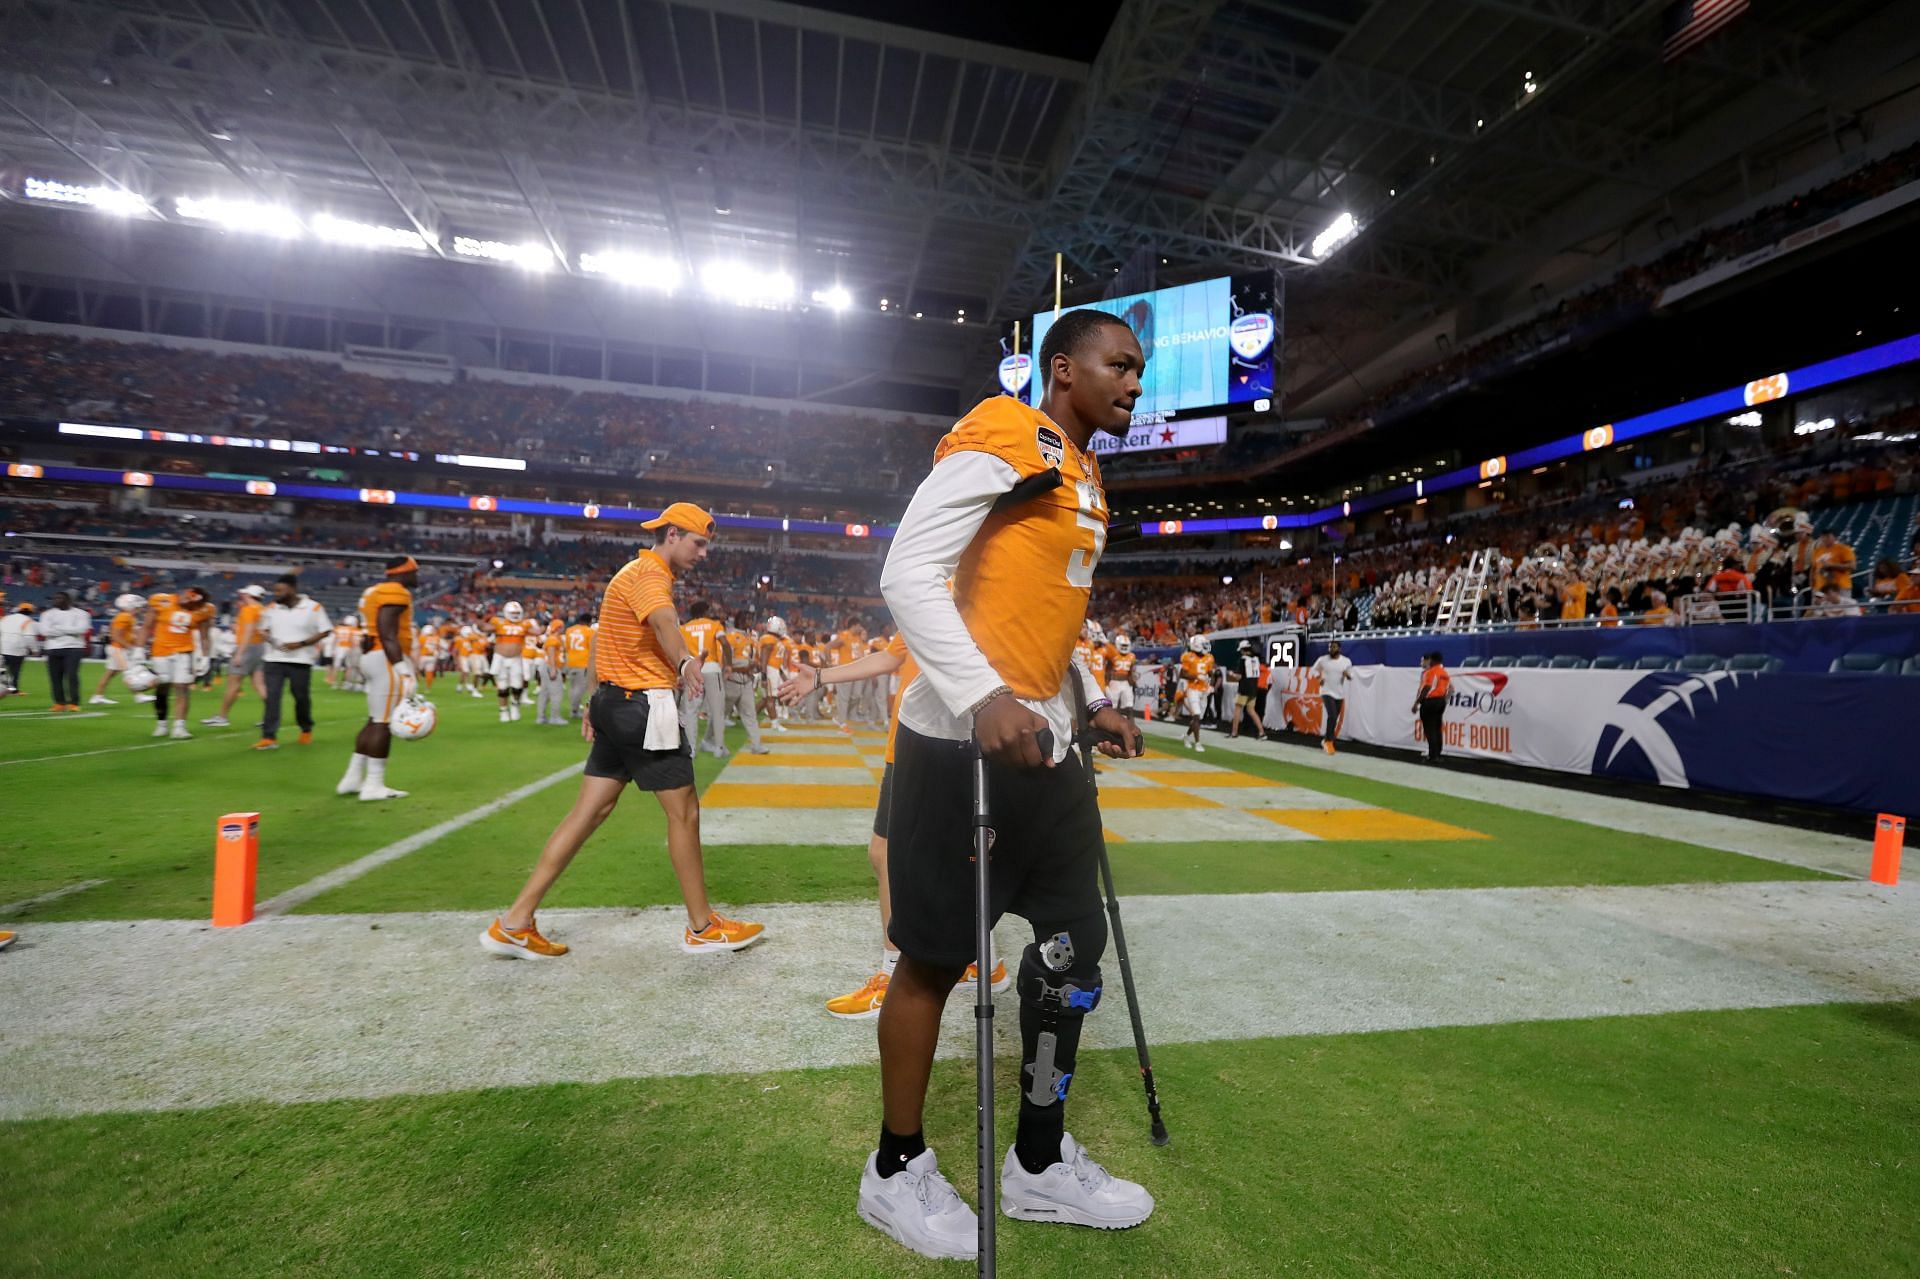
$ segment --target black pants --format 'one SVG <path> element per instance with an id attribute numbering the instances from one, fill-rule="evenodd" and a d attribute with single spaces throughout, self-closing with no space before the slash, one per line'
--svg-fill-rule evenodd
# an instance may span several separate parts
<path id="1" fill-rule="evenodd" d="M 1441 757 L 1443 741 L 1443 719 L 1445 699 L 1438 697 L 1421 698 L 1419 712 L 1429 760 L 1437 760 Z"/>
<path id="2" fill-rule="evenodd" d="M 311 732 L 314 726 L 310 692 L 313 666 L 305 663 L 267 661 L 262 664 L 266 690 L 262 737 L 270 740 L 276 737 L 280 725 L 283 686 L 291 683 L 296 720 L 303 732 Z"/>
<path id="3" fill-rule="evenodd" d="M 53 700 L 56 705 L 77 705 L 79 701 L 79 672 L 84 650 L 79 648 L 49 649 L 46 655 Z"/>
<path id="4" fill-rule="evenodd" d="M 1345 698 L 1323 696 L 1323 741 L 1330 742 L 1336 740 Z"/>
<path id="5" fill-rule="evenodd" d="M 3 658 L 8 686 L 16 692 L 20 691 L 20 678 L 25 659 L 25 655 L 8 655 Z"/>

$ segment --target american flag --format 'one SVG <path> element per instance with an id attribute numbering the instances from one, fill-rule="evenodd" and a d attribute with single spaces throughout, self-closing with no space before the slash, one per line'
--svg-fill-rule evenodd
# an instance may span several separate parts
<path id="1" fill-rule="evenodd" d="M 1678 0 L 1663 12 L 1664 39 L 1662 53 L 1663 60 L 1673 60 L 1710 38 L 1750 8 L 1749 0 Z"/>

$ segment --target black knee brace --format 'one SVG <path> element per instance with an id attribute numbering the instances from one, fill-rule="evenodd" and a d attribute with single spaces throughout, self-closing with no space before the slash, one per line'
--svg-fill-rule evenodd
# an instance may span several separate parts
<path id="1" fill-rule="evenodd" d="M 1099 1005 L 1103 979 L 1097 962 L 1105 941 L 1103 929 L 1099 937 L 1083 939 L 1097 949 L 1077 950 L 1071 932 L 1063 931 L 1024 949 L 1018 979 L 1025 1053 L 1023 1101 L 1042 1108 L 1065 1100 L 1074 1068 L 1081 1019 Z"/>

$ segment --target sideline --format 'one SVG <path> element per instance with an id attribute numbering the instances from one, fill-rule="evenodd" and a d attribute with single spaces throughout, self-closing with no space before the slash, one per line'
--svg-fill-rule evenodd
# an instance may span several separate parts
<path id="1" fill-rule="evenodd" d="M 0 918 L 4 918 L 110 882 L 108 879 L 91 879 L 73 883 L 51 891 L 27 898 L 0 904 Z"/>
<path id="2" fill-rule="evenodd" d="M 139 745 L 119 747 L 19 759 L 0 760 L 0 767 L 44 762 L 141 750 L 165 748 L 176 744 L 173 739 L 161 742 L 151 742 Z M 191 740 L 198 740 L 197 736 Z"/>
<path id="3" fill-rule="evenodd" d="M 266 900 L 257 906 L 256 917 L 270 917 L 283 914 L 320 895 L 434 843 L 446 836 L 584 771 L 584 761 L 569 766 L 518 788 L 477 807 L 375 851 Z"/>

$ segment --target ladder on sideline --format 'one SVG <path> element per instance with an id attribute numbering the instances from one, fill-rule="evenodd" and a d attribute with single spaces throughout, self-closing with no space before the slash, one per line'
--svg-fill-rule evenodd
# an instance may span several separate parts
<path id="1" fill-rule="evenodd" d="M 1449 578 L 1443 589 L 1434 624 L 1438 630 L 1462 630 L 1472 628 L 1479 604 L 1484 596 L 1493 561 L 1492 550 L 1482 549 L 1474 553 L 1464 571 Z"/>

